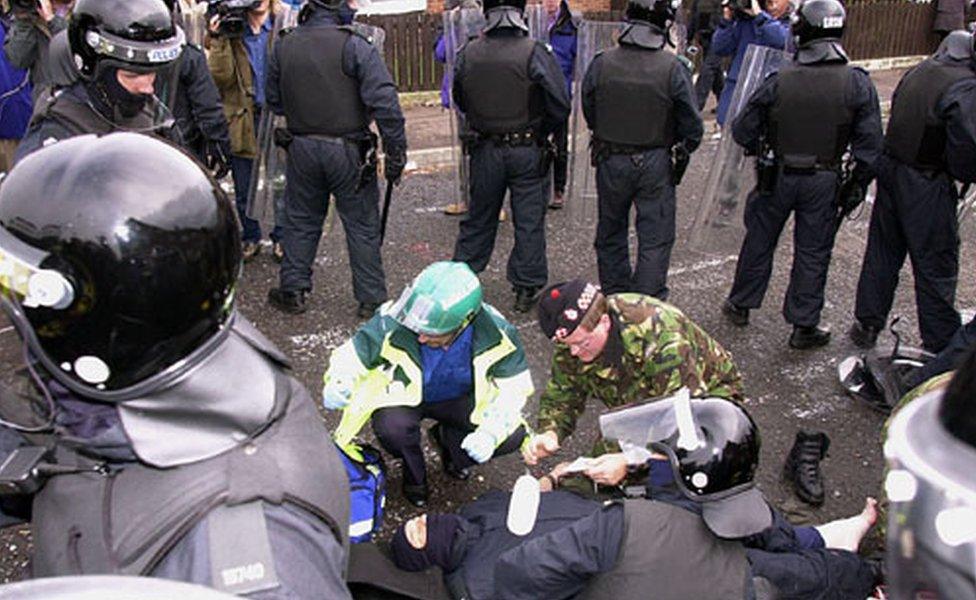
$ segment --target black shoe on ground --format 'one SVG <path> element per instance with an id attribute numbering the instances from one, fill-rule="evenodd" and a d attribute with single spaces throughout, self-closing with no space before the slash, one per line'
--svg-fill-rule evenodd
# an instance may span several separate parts
<path id="1" fill-rule="evenodd" d="M 272 306 L 280 311 L 290 314 L 299 314 L 303 313 L 307 310 L 306 299 L 306 292 L 303 290 L 283 290 L 279 288 L 272 288 L 268 293 L 268 301 Z"/>
<path id="2" fill-rule="evenodd" d="M 435 445 L 440 455 L 444 472 L 450 477 L 462 481 L 469 480 L 471 473 L 470 467 L 459 467 L 450 460 L 449 455 L 442 442 L 440 434 L 440 425 L 436 424 L 428 430 L 431 438 L 435 443 Z"/>
<path id="3" fill-rule="evenodd" d="M 858 347 L 864 349 L 870 349 L 874 347 L 880 332 L 880 328 L 863 324 L 860 320 L 855 320 L 848 332 L 849 339 Z"/>
<path id="4" fill-rule="evenodd" d="M 260 242 L 247 241 L 242 243 L 242 259 L 244 263 L 250 262 L 260 254 L 261 248 Z"/>
<path id="5" fill-rule="evenodd" d="M 357 311 L 357 317 L 361 319 L 368 319 L 372 318 L 380 304 L 379 303 L 365 302 L 360 302 Z"/>
<path id="6" fill-rule="evenodd" d="M 829 330 L 815 326 L 810 327 L 800 326 L 795 326 L 789 340 L 789 346 L 794 349 L 803 350 L 812 349 L 824 346 L 830 342 L 831 334 Z"/>
<path id="7" fill-rule="evenodd" d="M 537 296 L 540 288 L 536 287 L 526 287 L 516 286 L 514 289 L 516 296 L 514 307 L 515 312 L 526 313 L 530 311 L 535 307 L 537 300 Z"/>
<path id="8" fill-rule="evenodd" d="M 816 506 L 822 505 L 824 501 L 824 489 L 820 463 L 826 455 L 830 444 L 830 440 L 826 433 L 819 432 L 811 433 L 802 430 L 797 432 L 794 444 L 788 455 L 783 468 L 783 477 L 791 483 L 798 498 L 804 502 Z"/>
<path id="9" fill-rule="evenodd" d="M 726 299 L 722 306 L 722 312 L 733 325 L 741 327 L 748 325 L 749 321 L 749 309 L 745 308 L 740 308 L 730 301 L 731 300 Z"/>
<path id="10" fill-rule="evenodd" d="M 427 505 L 428 499 L 428 489 L 426 484 L 418 484 L 416 485 L 403 483 L 402 492 L 404 497 L 409 503 L 418 508 L 423 508 Z"/>

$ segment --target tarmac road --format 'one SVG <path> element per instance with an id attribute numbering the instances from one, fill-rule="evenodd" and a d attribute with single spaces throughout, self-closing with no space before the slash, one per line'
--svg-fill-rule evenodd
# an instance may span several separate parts
<path id="1" fill-rule="evenodd" d="M 838 235 L 829 278 L 823 323 L 833 327 L 834 339 L 823 349 L 804 352 L 789 349 L 786 342 L 790 329 L 779 314 L 790 265 L 791 235 L 783 235 L 765 307 L 752 313 L 750 326 L 740 329 L 725 323 L 719 308 L 731 284 L 736 252 L 705 257 L 686 247 L 687 230 L 701 202 L 707 170 L 717 144 L 708 140 L 694 156 L 679 192 L 679 232 L 670 272 L 671 301 L 691 316 L 733 353 L 745 379 L 749 410 L 761 427 L 763 445 L 759 481 L 768 498 L 798 522 L 822 522 L 859 511 L 866 495 L 879 495 L 883 463 L 879 434 L 884 417 L 848 399 L 838 387 L 836 364 L 856 350 L 845 335 L 852 318 L 854 296 L 867 230 L 867 209 L 856 222 L 846 223 Z M 296 376 L 317 396 L 330 351 L 350 336 L 357 326 L 342 228 L 337 224 L 321 243 L 309 312 L 299 316 L 285 316 L 269 308 L 265 293 L 277 282 L 277 269 L 267 249 L 245 269 L 239 295 L 239 309 L 292 358 Z M 396 191 L 384 253 L 390 296 L 395 298 L 412 277 L 431 261 L 450 259 L 457 230 L 457 218 L 442 215 L 439 208 L 451 201 L 454 185 L 450 172 L 410 173 Z M 827 431 L 833 443 L 824 466 L 828 497 L 824 507 L 815 510 L 799 503 L 779 480 L 783 460 L 798 428 Z M 537 389 L 544 387 L 552 348 L 535 324 L 534 315 L 512 314 L 513 295 L 503 273 L 512 241 L 512 223 L 501 223 L 493 262 L 482 275 L 486 300 L 500 309 L 521 331 Z M 580 276 L 596 279 L 592 226 L 582 226 L 572 210 L 549 211 L 547 224 L 550 282 Z M 428 444 L 432 511 L 449 511 L 490 488 L 508 488 L 525 470 L 518 456 L 509 456 L 477 468 L 471 481 L 463 483 L 444 477 L 435 453 Z M 0 582 L 22 578 L 30 547 L 27 527 L 11 527 L 0 533 Z M 958 293 L 958 306 L 963 309 L 976 305 L 976 284 L 968 274 L 974 261 L 973 222 L 962 227 L 962 273 Z M 893 313 L 901 315 L 907 342 L 918 342 L 910 271 L 906 268 Z M 386 531 L 418 512 L 399 497 L 400 468 L 391 460 Z M 588 448 L 596 433 L 595 408 L 592 404 L 576 433 L 557 458 L 569 461 Z M 19 345 L 11 330 L 0 332 L 0 361 L 8 368 L 18 363 Z M 526 408 L 531 421 L 537 406 L 537 394 Z M 330 427 L 337 423 L 337 413 L 324 415 Z"/>

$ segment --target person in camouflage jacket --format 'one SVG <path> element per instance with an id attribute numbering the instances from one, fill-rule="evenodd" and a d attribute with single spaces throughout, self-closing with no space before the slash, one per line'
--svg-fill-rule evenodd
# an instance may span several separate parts
<path id="1" fill-rule="evenodd" d="M 558 450 L 560 442 L 572 434 L 589 398 L 596 398 L 611 410 L 644 399 L 669 395 L 686 386 L 693 397 L 718 397 L 740 402 L 744 400 L 741 377 L 730 353 L 676 307 L 649 296 L 627 293 L 604 296 L 596 285 L 580 280 L 550 286 L 541 296 L 538 308 L 539 323 L 545 335 L 556 343 L 557 349 L 552 360 L 550 379 L 541 397 L 536 432 L 523 447 L 523 456 L 530 465 Z M 586 474 L 597 483 L 616 486 L 626 474 L 628 464 L 642 464 L 647 457 L 628 457 L 618 452 L 603 453 L 614 449 L 599 441 L 591 454 L 601 457 Z"/>

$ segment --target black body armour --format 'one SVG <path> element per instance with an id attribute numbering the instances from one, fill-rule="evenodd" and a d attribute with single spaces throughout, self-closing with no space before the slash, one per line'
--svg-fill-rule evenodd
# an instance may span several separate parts
<path id="1" fill-rule="evenodd" d="M 176 543 L 203 519 L 222 510 L 251 506 L 260 514 L 260 501 L 272 504 L 289 503 L 310 513 L 327 525 L 343 548 L 348 548 L 349 489 L 347 476 L 326 428 L 304 388 L 281 370 L 275 369 L 275 403 L 265 429 L 215 457 L 161 470 L 138 462 L 124 464 L 106 477 L 92 472 L 54 476 L 36 496 L 33 505 L 34 575 L 38 577 L 91 574 L 148 575 Z M 55 448 L 59 465 L 91 466 L 95 463 L 62 443 Z M 215 540 L 212 526 L 210 547 L 228 547 L 227 535 Z M 237 540 L 244 545 L 253 545 L 250 540 Z M 270 571 L 273 565 L 263 566 L 261 572 Z"/>
<path id="2" fill-rule="evenodd" d="M 537 42 L 527 37 L 487 36 L 470 41 L 463 49 L 465 60 L 459 79 L 467 101 L 466 115 L 471 128 L 480 134 L 493 135 L 528 131 L 538 126 L 543 113 L 542 90 L 529 79 L 529 63 Z"/>
<path id="3" fill-rule="evenodd" d="M 622 45 L 602 53 L 596 93 L 596 123 L 594 129 L 595 138 L 603 142 L 643 148 L 660 147 L 670 147 L 674 141 L 674 125 L 672 116 L 671 83 L 672 69 L 678 67 L 678 61 L 671 53 L 659 50 L 648 50 L 626 45 Z"/>
<path id="4" fill-rule="evenodd" d="M 806 65 L 793 62 L 781 69 L 778 75 L 776 100 L 770 110 L 769 141 L 777 157 L 784 166 L 801 169 L 832 169 L 837 167 L 849 143 L 855 111 L 846 105 L 852 78 L 850 65 L 833 63 Z"/>
<path id="5" fill-rule="evenodd" d="M 151 114 L 145 109 L 133 118 L 125 120 L 117 125 L 97 113 L 93 107 L 77 101 L 63 92 L 43 96 L 38 99 L 31 122 L 34 125 L 45 119 L 51 119 L 63 126 L 73 137 L 88 134 L 105 135 L 113 132 L 126 130 L 150 132 L 154 124 Z"/>
<path id="6" fill-rule="evenodd" d="M 297 135 L 325 135 L 339 137 L 360 133 L 368 129 L 369 121 L 367 110 L 360 97 L 358 80 L 344 73 L 342 66 L 343 49 L 353 31 L 336 27 L 300 27 L 280 40 L 281 97 L 289 131 Z"/>
<path id="7" fill-rule="evenodd" d="M 685 600 L 695 598 L 743 599 L 751 573 L 744 548 L 739 542 L 719 539 L 706 526 L 701 517 L 683 509 L 664 503 L 643 499 L 625 501 L 624 510 L 625 531 L 616 563 L 613 569 L 592 579 L 578 596 L 577 600 Z"/>
<path id="8" fill-rule="evenodd" d="M 921 170 L 945 170 L 946 126 L 936 114 L 936 107 L 942 96 L 953 83 L 976 75 L 968 65 L 948 63 L 928 58 L 903 77 L 897 88 L 885 137 L 885 151 L 903 163 Z"/>

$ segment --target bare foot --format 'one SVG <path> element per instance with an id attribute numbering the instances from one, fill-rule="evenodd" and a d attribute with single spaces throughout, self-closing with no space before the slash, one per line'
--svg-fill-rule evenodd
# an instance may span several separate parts
<path id="1" fill-rule="evenodd" d="M 856 552 L 862 539 L 875 523 L 877 519 L 877 502 L 874 498 L 868 497 L 865 502 L 864 509 L 857 515 L 844 519 L 837 520 L 815 527 L 821 535 L 827 548 L 841 549 Z"/>

